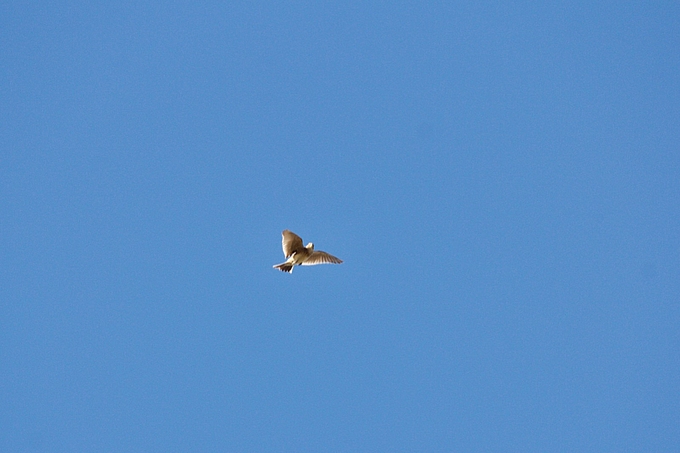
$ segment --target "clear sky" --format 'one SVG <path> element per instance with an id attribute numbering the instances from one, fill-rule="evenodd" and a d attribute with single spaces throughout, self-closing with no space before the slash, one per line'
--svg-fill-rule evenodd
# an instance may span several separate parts
<path id="1" fill-rule="evenodd" d="M 547 452 L 552 451 L 676 452 L 680 443 L 680 5 L 677 1 L 459 2 L 394 1 L 304 2 L 5 2 L 0 5 L 0 450 L 4 452 L 373 451 Z M 282 260 L 281 231 L 287 228 L 344 260 L 344 264 L 296 268 L 292 276 L 271 268 Z"/>

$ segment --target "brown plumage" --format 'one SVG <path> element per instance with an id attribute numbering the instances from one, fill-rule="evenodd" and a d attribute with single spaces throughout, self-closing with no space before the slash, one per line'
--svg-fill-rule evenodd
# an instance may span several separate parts
<path id="1" fill-rule="evenodd" d="M 323 251 L 315 251 L 314 246 L 311 242 L 304 246 L 301 238 L 289 230 L 282 231 L 282 246 L 284 255 L 287 260 L 283 263 L 273 266 L 275 268 L 279 269 L 284 272 L 292 273 L 293 267 L 297 265 L 314 265 L 328 263 L 338 264 L 343 262 L 343 261 Z"/>

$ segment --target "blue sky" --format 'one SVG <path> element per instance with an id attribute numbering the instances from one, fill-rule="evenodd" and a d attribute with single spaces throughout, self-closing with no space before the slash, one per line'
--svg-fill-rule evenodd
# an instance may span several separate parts
<path id="1" fill-rule="evenodd" d="M 290 451 L 677 451 L 680 435 L 680 8 L 676 2 L 300 2 L 4 2 L 0 7 L 0 447 L 5 452 Z M 287 228 L 346 261 L 341 265 L 297 268 L 291 276 L 271 268 L 283 260 L 280 233 Z"/>

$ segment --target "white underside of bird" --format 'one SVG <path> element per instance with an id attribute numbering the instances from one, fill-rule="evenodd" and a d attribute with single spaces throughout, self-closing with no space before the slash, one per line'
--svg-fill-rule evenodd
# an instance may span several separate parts
<path id="1" fill-rule="evenodd" d="M 292 273 L 294 266 L 299 265 L 313 265 L 329 263 L 336 264 L 344 262 L 336 257 L 322 251 L 314 250 L 314 244 L 310 242 L 307 246 L 303 246 L 302 239 L 294 233 L 285 229 L 282 233 L 282 245 L 284 256 L 288 259 L 283 263 L 272 266 L 284 272 Z"/>

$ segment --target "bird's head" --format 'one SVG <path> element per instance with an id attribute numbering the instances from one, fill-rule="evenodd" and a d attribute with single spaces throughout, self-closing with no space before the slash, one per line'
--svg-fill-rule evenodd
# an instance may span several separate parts
<path id="1" fill-rule="evenodd" d="M 310 243 L 307 244 L 306 248 L 311 251 L 314 250 L 314 244 L 310 242 Z"/>

